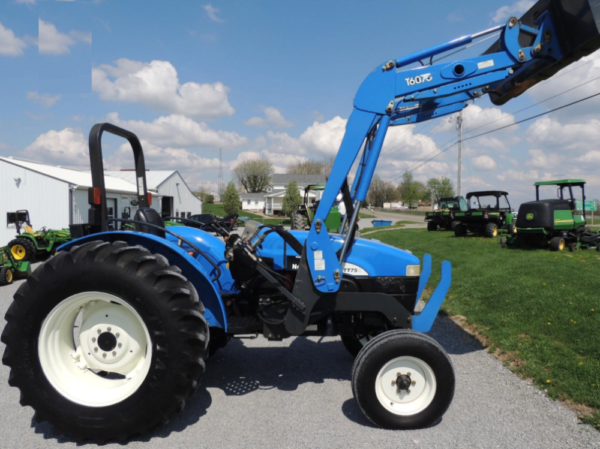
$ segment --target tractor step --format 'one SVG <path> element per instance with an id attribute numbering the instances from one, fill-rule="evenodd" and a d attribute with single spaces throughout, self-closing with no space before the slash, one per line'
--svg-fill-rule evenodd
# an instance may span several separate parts
<path id="1" fill-rule="evenodd" d="M 256 318 L 252 316 L 230 316 L 228 318 L 227 333 L 235 335 L 236 334 L 244 334 L 259 333 L 263 331 L 263 324 Z"/>

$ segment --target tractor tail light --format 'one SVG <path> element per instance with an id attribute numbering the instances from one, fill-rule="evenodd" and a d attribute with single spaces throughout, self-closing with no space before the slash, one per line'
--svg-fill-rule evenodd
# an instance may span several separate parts
<path id="1" fill-rule="evenodd" d="M 93 190 L 93 204 L 96 205 L 100 205 L 101 203 L 101 189 L 97 187 L 94 187 Z"/>
<path id="2" fill-rule="evenodd" d="M 488 217 L 488 212 L 484 212 L 484 218 L 487 219 Z"/>
<path id="3" fill-rule="evenodd" d="M 148 193 L 148 206 L 151 206 L 152 204 L 152 195 L 149 191 Z"/>

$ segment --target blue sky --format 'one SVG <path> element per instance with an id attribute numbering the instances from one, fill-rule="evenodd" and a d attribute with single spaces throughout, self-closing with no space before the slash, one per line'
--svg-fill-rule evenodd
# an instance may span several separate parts
<path id="1" fill-rule="evenodd" d="M 226 182 L 231 168 L 241 160 L 262 155 L 273 162 L 278 172 L 300 158 L 320 159 L 336 154 L 356 91 L 367 74 L 382 62 L 504 22 L 512 15 L 521 15 L 533 2 L 526 0 L 502 2 L 488 0 L 472 1 L 242 1 L 110 1 L 0 0 L 0 155 L 20 157 L 58 165 L 84 168 L 88 165 L 87 136 L 94 122 L 108 121 L 136 132 L 143 142 L 149 169 L 178 169 L 193 189 L 200 185 L 214 188 L 218 177 L 218 153 L 222 147 Z M 463 191 L 494 188 L 509 190 L 515 204 L 532 198 L 534 180 L 581 176 L 590 183 L 588 197 L 600 197 L 600 182 L 595 167 L 600 158 L 596 143 L 600 129 L 596 114 L 598 102 L 590 102 L 466 143 L 463 155 Z M 484 98 L 465 110 L 465 132 L 499 120 L 476 131 L 484 131 L 589 95 L 600 88 L 597 81 L 515 116 L 511 113 L 600 75 L 600 64 L 592 54 L 574 72 L 538 87 L 499 109 Z M 457 133 L 447 117 L 421 125 L 398 127 L 390 131 L 377 172 L 385 179 L 394 180 L 405 170 L 415 168 L 427 154 L 436 155 Z M 441 176 L 456 178 L 456 146 L 413 172 L 418 180 Z M 110 168 L 131 167 L 130 151 L 117 139 L 106 138 L 105 161 Z M 482 52 L 489 42 L 457 55 L 463 57 Z"/>

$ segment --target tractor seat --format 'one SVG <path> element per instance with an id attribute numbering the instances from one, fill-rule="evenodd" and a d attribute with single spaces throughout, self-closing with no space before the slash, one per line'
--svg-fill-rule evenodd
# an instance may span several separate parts
<path id="1" fill-rule="evenodd" d="M 163 228 L 165 227 L 164 221 L 156 210 L 152 208 L 148 207 L 146 208 L 141 208 L 136 211 L 134 218 L 134 220 L 148 223 Z M 165 238 L 165 234 L 164 230 L 151 226 L 146 226 L 141 224 L 135 223 L 134 225 L 136 231 L 142 232 Z"/>

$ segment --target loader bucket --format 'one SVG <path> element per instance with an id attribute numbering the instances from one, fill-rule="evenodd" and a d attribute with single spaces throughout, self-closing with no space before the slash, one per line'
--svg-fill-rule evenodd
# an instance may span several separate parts
<path id="1" fill-rule="evenodd" d="M 550 59 L 536 58 L 525 65 L 501 83 L 493 85 L 489 93 L 491 101 L 496 105 L 501 105 L 518 96 L 541 81 L 546 80 L 562 69 L 583 57 L 592 53 L 600 47 L 600 2 L 596 0 L 539 0 L 519 19 L 522 24 L 532 27 L 536 27 L 536 19 L 546 11 L 550 14 L 557 36 L 557 40 L 562 58 L 558 61 Z M 521 47 L 529 46 L 534 42 L 534 37 L 525 33 L 521 33 L 519 40 Z M 500 51 L 500 41 L 496 41 L 484 54 L 494 53 Z"/>

